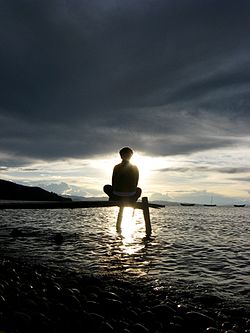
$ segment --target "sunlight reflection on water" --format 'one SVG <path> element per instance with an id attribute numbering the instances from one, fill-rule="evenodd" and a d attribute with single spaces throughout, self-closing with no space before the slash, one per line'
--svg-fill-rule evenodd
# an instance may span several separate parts
<path id="1" fill-rule="evenodd" d="M 120 235 L 122 244 L 120 247 L 121 251 L 131 255 L 139 251 L 143 246 L 138 244 L 138 237 L 142 236 L 143 223 L 142 219 L 141 214 L 139 216 L 138 211 L 137 211 L 132 208 L 126 207 L 123 211 L 123 216 L 122 218 Z"/>

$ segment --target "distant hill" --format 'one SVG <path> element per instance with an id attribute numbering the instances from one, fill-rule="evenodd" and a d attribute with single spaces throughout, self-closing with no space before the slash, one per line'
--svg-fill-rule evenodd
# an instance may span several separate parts
<path id="1" fill-rule="evenodd" d="M 108 196 L 104 197 L 87 197 L 72 195 L 62 195 L 66 198 L 69 198 L 73 200 L 71 201 L 106 201 L 108 200 Z"/>
<path id="2" fill-rule="evenodd" d="M 56 194 L 57 193 L 49 192 L 39 187 L 36 187 L 26 186 L 14 183 L 9 181 L 3 180 L 0 179 L 0 200 L 10 200 L 33 201 L 73 201 L 69 198 L 65 198 Z"/>

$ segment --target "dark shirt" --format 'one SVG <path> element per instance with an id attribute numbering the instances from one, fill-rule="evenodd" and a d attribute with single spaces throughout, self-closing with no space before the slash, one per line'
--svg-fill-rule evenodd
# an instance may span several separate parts
<path id="1" fill-rule="evenodd" d="M 122 192 L 131 192 L 136 191 L 137 186 L 139 178 L 139 172 L 137 167 L 129 162 L 124 160 L 119 164 L 114 167 L 113 172 L 112 179 L 112 183 L 113 191 Z"/>

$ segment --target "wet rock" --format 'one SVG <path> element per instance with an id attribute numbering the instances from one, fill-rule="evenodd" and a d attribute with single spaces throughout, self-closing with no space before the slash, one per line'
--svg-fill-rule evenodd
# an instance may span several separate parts
<path id="1" fill-rule="evenodd" d="M 103 291 L 101 294 L 102 297 L 105 298 L 117 300 L 121 301 L 120 300 L 120 298 L 116 293 L 108 291 Z"/>
<path id="2" fill-rule="evenodd" d="M 184 318 L 178 315 L 174 315 L 172 318 L 172 322 L 178 324 L 182 326 L 186 325 L 185 324 Z"/>
<path id="3" fill-rule="evenodd" d="M 125 329 L 129 329 L 129 325 L 127 321 L 121 320 L 120 319 L 117 323 L 117 327 L 119 332 L 125 330 Z"/>
<path id="4" fill-rule="evenodd" d="M 138 319 L 138 313 L 134 310 L 136 309 L 130 308 L 128 309 L 127 309 L 126 313 L 126 317 L 131 321 L 137 321 Z"/>
<path id="5" fill-rule="evenodd" d="M 220 330 L 214 327 L 210 327 L 206 328 L 207 329 L 203 332 L 206 333 L 220 333 Z"/>
<path id="6" fill-rule="evenodd" d="M 100 303 L 93 301 L 87 301 L 86 304 L 86 311 L 90 313 L 96 313 L 100 314 L 101 310 L 101 308 Z"/>
<path id="7" fill-rule="evenodd" d="M 122 309 L 123 309 L 123 305 L 121 301 L 114 299 L 110 299 L 108 298 L 103 301 L 103 303 L 105 312 L 109 313 L 113 315 L 115 314 L 116 315 L 120 313 L 121 313 Z"/>
<path id="8" fill-rule="evenodd" d="M 51 309 L 50 303 L 48 299 L 45 297 L 41 297 L 39 301 L 40 302 L 37 302 L 39 310 L 44 313 L 49 313 Z"/>
<path id="9" fill-rule="evenodd" d="M 88 300 L 91 301 L 98 301 L 99 299 L 99 295 L 97 293 L 93 293 L 93 292 L 89 294 L 88 295 Z"/>
<path id="10" fill-rule="evenodd" d="M 6 300 L 1 294 L 0 296 L 0 311 L 4 309 L 6 305 Z"/>
<path id="11" fill-rule="evenodd" d="M 5 287 L 4 283 L 0 282 L 0 295 L 5 291 Z"/>
<path id="12" fill-rule="evenodd" d="M 79 312 L 82 308 L 81 304 L 77 297 L 72 295 L 64 295 L 63 298 L 63 302 L 70 308 L 68 309 L 74 310 L 78 310 Z"/>
<path id="13" fill-rule="evenodd" d="M 91 281 L 91 283 L 88 283 L 88 280 L 86 281 L 81 282 L 85 285 L 84 290 L 83 290 L 87 297 L 87 299 L 89 295 L 93 293 L 97 294 L 98 295 L 102 294 L 103 292 L 103 290 L 97 285 L 93 285 Z M 97 282 L 98 284 L 98 281 Z"/>
<path id="14" fill-rule="evenodd" d="M 149 331 L 145 326 L 139 323 L 137 323 L 132 326 L 131 331 L 134 333 L 148 333 Z"/>
<path id="15" fill-rule="evenodd" d="M 209 306 L 213 306 L 214 305 L 221 302 L 221 301 L 220 297 L 216 296 L 217 295 L 207 294 L 202 294 L 204 295 L 197 296 L 194 298 L 195 300 L 200 302 L 205 305 Z"/>
<path id="16" fill-rule="evenodd" d="M 38 309 L 38 304 L 36 303 L 34 299 L 30 298 L 27 298 L 23 300 L 23 306 L 28 309 L 32 309 L 30 310 L 35 311 Z"/>
<path id="17" fill-rule="evenodd" d="M 86 323 L 86 327 L 88 327 L 90 332 L 92 331 L 96 332 L 96 331 L 98 332 L 100 327 L 104 321 L 105 320 L 103 316 L 102 316 L 97 313 L 88 313 L 87 315 L 87 319 L 85 325 Z"/>
<path id="18" fill-rule="evenodd" d="M 232 327 L 230 322 L 226 321 L 222 323 L 221 328 L 224 330 L 228 330 Z"/>
<path id="19" fill-rule="evenodd" d="M 177 307 L 177 313 L 181 315 L 185 315 L 186 313 L 190 311 L 189 307 L 185 304 L 178 304 Z"/>
<path id="20" fill-rule="evenodd" d="M 238 333 L 243 333 L 243 329 L 240 325 L 236 324 L 234 324 L 232 328 L 232 330 L 237 332 Z"/>
<path id="21" fill-rule="evenodd" d="M 175 309 L 177 308 L 177 304 L 171 299 L 169 298 L 171 297 L 166 296 L 165 301 L 164 303 Z"/>
<path id="22" fill-rule="evenodd" d="M 186 314 L 187 324 L 192 327 L 200 328 L 215 327 L 216 325 L 216 324 L 213 318 L 210 317 L 199 312 L 197 312 L 191 311 Z"/>
<path id="23" fill-rule="evenodd" d="M 183 326 L 177 323 L 170 322 L 167 329 L 167 332 L 172 333 L 180 333 L 184 332 L 184 330 Z"/>
<path id="24" fill-rule="evenodd" d="M 60 285 L 58 283 L 52 282 L 47 285 L 47 292 L 50 297 L 58 297 L 56 296 L 60 295 L 61 291 L 62 290 Z"/>
<path id="25" fill-rule="evenodd" d="M 160 305 L 153 306 L 151 309 L 151 311 L 155 314 L 155 318 L 160 322 L 164 329 L 168 329 L 166 328 L 170 325 L 169 324 L 176 312 L 174 309 L 165 304 L 158 304 Z"/>
<path id="26" fill-rule="evenodd" d="M 72 288 L 70 288 L 74 296 L 75 295 L 77 297 L 79 297 L 81 294 L 80 290 L 78 288 L 74 287 Z"/>
<path id="27" fill-rule="evenodd" d="M 58 317 L 62 317 L 66 316 L 69 311 L 69 309 L 65 304 L 61 303 L 57 303 L 52 306 L 52 310 L 55 316 Z"/>
<path id="28" fill-rule="evenodd" d="M 154 328 L 156 319 L 155 316 L 155 315 L 152 311 L 148 310 L 149 311 L 146 311 L 142 313 L 141 312 L 140 318 L 141 322 L 147 327 L 150 328 L 148 329 Z"/>
<path id="29" fill-rule="evenodd" d="M 164 315 L 170 317 L 172 317 L 176 312 L 173 308 L 166 304 L 161 304 L 157 305 L 151 308 L 151 311 L 156 314 L 160 315 Z"/>
<path id="30" fill-rule="evenodd" d="M 110 333 L 114 332 L 114 330 L 113 326 L 109 323 L 105 321 L 101 323 L 99 329 L 101 333 Z"/>
<path id="31" fill-rule="evenodd" d="M 26 313 L 19 311 L 15 311 L 13 314 L 13 320 L 15 325 L 18 329 L 25 330 L 29 330 L 32 321 L 30 316 Z"/>
<path id="32" fill-rule="evenodd" d="M 49 318 L 44 314 L 40 312 L 36 312 L 32 317 L 33 323 L 34 321 L 35 326 L 39 327 L 39 331 L 46 331 L 49 327 L 51 322 Z"/>

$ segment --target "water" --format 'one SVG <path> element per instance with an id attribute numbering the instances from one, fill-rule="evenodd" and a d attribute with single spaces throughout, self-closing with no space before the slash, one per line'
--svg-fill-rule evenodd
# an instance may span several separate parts
<path id="1" fill-rule="evenodd" d="M 0 210 L 0 251 L 10 256 L 36 262 L 41 262 L 49 266 L 58 268 L 62 267 L 79 272 L 87 272 L 101 274 L 117 274 L 135 279 L 146 276 L 154 288 L 172 287 L 181 295 L 188 294 L 194 296 L 205 292 L 220 298 L 246 307 L 250 307 L 250 247 L 249 243 L 250 225 L 250 211 L 248 207 L 243 208 L 227 207 L 192 207 L 171 206 L 160 209 L 150 209 L 153 233 L 150 238 L 146 239 L 143 216 L 141 211 L 135 209 L 134 216 L 132 209 L 126 207 L 121 232 L 117 233 L 115 226 L 118 211 L 118 207 L 106 208 L 41 210 Z M 16 238 L 9 236 L 14 227 L 22 230 L 23 236 Z M 57 245 L 53 238 L 59 231 L 65 238 L 61 245 Z"/>

